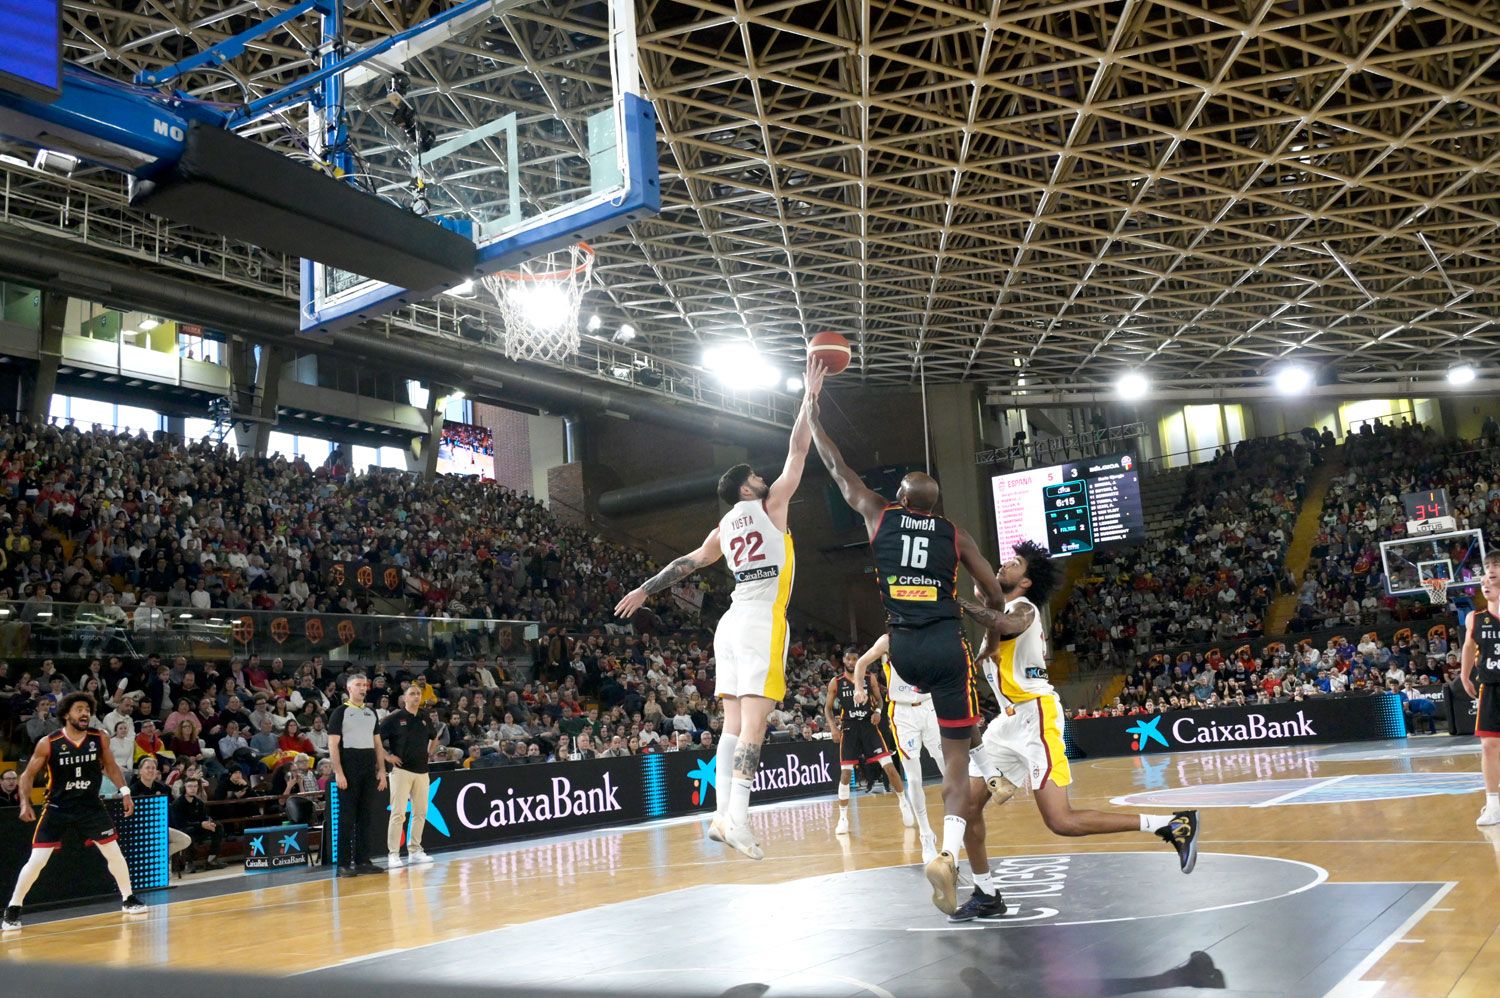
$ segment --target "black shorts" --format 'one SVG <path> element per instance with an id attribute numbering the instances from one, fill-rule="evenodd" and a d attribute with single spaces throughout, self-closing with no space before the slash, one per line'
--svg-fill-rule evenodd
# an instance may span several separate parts
<path id="1" fill-rule="evenodd" d="M 76 832 L 86 846 L 117 841 L 117 833 L 111 817 L 102 805 L 74 810 L 61 811 L 49 805 L 44 805 L 37 822 L 32 842 L 33 848 L 60 848 L 68 831 Z"/>
<path id="2" fill-rule="evenodd" d="M 958 619 L 937 621 L 920 627 L 888 626 L 889 655 L 893 668 L 909 683 L 931 696 L 942 737 L 969 739 L 980 718 L 978 689 L 972 655 Z"/>
<path id="3" fill-rule="evenodd" d="M 1478 697 L 1475 727 L 1475 734 L 1480 737 L 1491 737 L 1500 738 L 1500 684 L 1482 683 L 1478 685 Z"/>
<path id="4" fill-rule="evenodd" d="M 843 729 L 840 741 L 840 761 L 842 765 L 856 765 L 867 762 L 874 763 L 883 763 L 890 760 L 892 753 L 889 744 L 876 726 L 867 720 L 858 722 L 847 722 Z"/>

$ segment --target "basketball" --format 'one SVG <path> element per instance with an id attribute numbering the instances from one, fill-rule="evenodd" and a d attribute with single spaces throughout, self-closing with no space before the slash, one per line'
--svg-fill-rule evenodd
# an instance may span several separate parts
<path id="1" fill-rule="evenodd" d="M 851 359 L 851 348 L 847 339 L 838 332 L 826 331 L 818 333 L 812 337 L 808 350 L 810 359 L 816 359 L 822 363 L 828 375 L 837 375 L 846 369 Z"/>

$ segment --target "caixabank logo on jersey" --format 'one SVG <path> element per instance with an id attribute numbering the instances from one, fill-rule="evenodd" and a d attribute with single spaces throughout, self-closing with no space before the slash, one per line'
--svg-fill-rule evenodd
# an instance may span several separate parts
<path id="1" fill-rule="evenodd" d="M 1262 747 L 1406 737 L 1399 696 L 1383 694 L 1322 698 L 1286 703 L 1193 710 L 1146 717 L 1081 719 L 1067 722 L 1064 733 L 1069 759 L 1194 748 Z"/>

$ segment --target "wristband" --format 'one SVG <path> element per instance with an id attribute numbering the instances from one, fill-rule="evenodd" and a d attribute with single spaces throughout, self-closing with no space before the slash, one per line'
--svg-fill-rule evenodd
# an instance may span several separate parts
<path id="1" fill-rule="evenodd" d="M 131 792 L 128 786 L 119 788 L 119 792 L 121 796 L 130 796 Z"/>

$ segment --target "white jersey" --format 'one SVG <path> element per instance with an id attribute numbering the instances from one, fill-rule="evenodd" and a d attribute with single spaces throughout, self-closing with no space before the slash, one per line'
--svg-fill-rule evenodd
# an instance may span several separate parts
<path id="1" fill-rule="evenodd" d="M 1056 696 L 1048 677 L 1045 639 L 1042 632 L 1041 613 L 1037 612 L 1032 622 L 1021 634 L 1003 640 L 983 664 L 984 673 L 1001 703 L 1020 703 L 1046 696 Z M 1029 600 L 1021 597 L 1006 604 L 1005 609 L 1009 613 L 1022 605 L 1036 607 Z"/>
<path id="2" fill-rule="evenodd" d="M 794 554 L 791 533 L 778 528 L 772 520 L 762 500 L 746 500 L 735 504 L 721 520 L 719 526 L 721 549 L 735 580 L 732 598 L 734 603 L 744 602 L 774 604 L 783 615 L 790 596 L 794 572 Z"/>
<path id="3" fill-rule="evenodd" d="M 900 676 L 890 662 L 889 656 L 883 658 L 887 698 L 893 703 L 909 705 L 914 705 L 930 701 L 930 695 L 919 690 Z"/>

